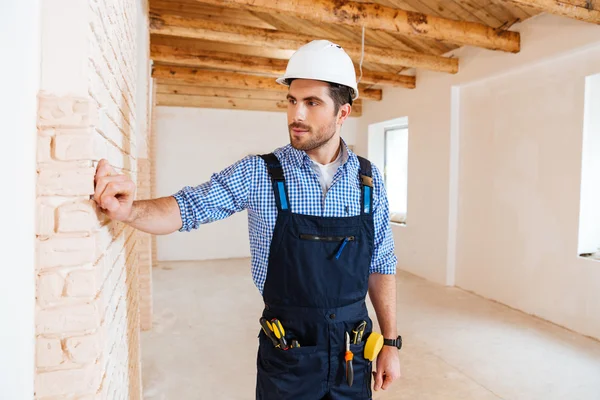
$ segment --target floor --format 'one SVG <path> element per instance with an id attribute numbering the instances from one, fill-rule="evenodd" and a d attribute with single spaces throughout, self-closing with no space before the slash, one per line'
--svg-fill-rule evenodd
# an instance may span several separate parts
<path id="1" fill-rule="evenodd" d="M 398 273 L 398 324 L 405 343 L 401 353 L 402 378 L 385 392 L 374 392 L 374 399 L 405 400 L 469 399 L 484 400 L 600 400 L 600 342 L 582 336 L 456 288 L 442 287 L 405 273 Z M 251 280 L 248 259 L 204 262 L 163 262 L 153 273 L 155 319 L 153 330 L 142 333 L 142 357 L 144 400 L 186 400 L 190 399 L 233 400 L 254 399 L 258 317 L 262 309 L 261 299 Z M 376 321 L 371 307 L 372 319 Z"/>

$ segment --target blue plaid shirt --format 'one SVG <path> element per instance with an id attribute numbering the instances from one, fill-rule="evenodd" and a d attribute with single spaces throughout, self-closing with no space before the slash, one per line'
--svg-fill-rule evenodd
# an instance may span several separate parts
<path id="1" fill-rule="evenodd" d="M 220 172 L 212 175 L 209 181 L 194 187 L 186 186 L 174 195 L 178 203 L 183 223 L 180 231 L 188 231 L 199 228 L 200 225 L 220 220 L 245 209 L 248 213 L 249 232 L 251 255 L 251 270 L 254 282 L 262 295 L 267 273 L 270 245 L 278 213 L 270 177 L 264 162 L 259 156 L 247 156 Z M 283 168 L 289 195 L 290 210 L 294 213 L 328 217 L 342 217 L 359 215 L 361 187 L 358 179 L 359 161 L 356 155 L 347 148 L 343 141 L 343 162 L 334 176 L 331 186 L 324 197 L 317 174 L 311 167 L 311 160 L 306 153 L 295 149 L 290 145 L 274 150 Z M 389 210 L 387 197 L 381 174 L 373 164 L 374 189 L 373 194 L 373 210 L 375 233 L 374 250 L 370 269 L 370 273 L 395 274 L 397 261 L 394 251 L 394 244 L 389 219 Z"/>

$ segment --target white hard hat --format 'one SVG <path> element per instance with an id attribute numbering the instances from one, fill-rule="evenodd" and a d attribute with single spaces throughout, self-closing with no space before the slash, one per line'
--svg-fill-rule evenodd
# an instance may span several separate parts
<path id="1" fill-rule="evenodd" d="M 341 46 L 326 40 L 314 40 L 298 49 L 292 56 L 289 61 L 284 75 L 277 79 L 278 84 L 288 85 L 287 79 L 304 79 L 317 80 L 335 83 L 347 86 L 352 89 L 352 100 L 358 99 L 358 90 L 354 65 L 351 59 Z"/>

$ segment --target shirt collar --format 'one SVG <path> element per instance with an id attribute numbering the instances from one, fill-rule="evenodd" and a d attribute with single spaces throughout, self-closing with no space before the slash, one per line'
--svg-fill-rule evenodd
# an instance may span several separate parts
<path id="1" fill-rule="evenodd" d="M 305 151 L 295 149 L 290 143 L 282 149 L 281 154 L 288 159 L 286 160 L 296 167 L 300 167 L 304 165 L 310 165 L 312 161 Z M 341 138 L 342 150 L 342 160 L 341 164 L 342 166 L 348 163 L 351 167 L 358 166 L 358 160 L 356 156 L 349 148 L 345 141 Z"/>

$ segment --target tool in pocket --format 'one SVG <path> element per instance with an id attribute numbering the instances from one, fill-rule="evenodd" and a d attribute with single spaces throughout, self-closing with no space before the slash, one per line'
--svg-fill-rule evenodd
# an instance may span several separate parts
<path id="1" fill-rule="evenodd" d="M 367 325 L 367 321 L 361 321 L 353 330 L 353 339 L 352 344 L 357 344 L 361 343 L 363 335 Z"/>
<path id="2" fill-rule="evenodd" d="M 312 241 L 323 242 L 339 242 L 340 244 L 335 256 L 336 260 L 340 258 L 344 249 L 349 242 L 358 240 L 355 236 L 324 236 L 308 234 L 300 234 L 300 239 Z"/>
<path id="3" fill-rule="evenodd" d="M 287 350 L 291 348 L 299 348 L 300 345 L 297 339 L 293 339 L 289 344 L 286 338 L 286 333 L 284 328 L 280 321 L 276 318 L 271 319 L 271 321 L 267 320 L 266 318 L 262 317 L 260 321 L 261 326 L 266 335 L 272 342 L 274 347 L 284 350 Z"/>
<path id="4" fill-rule="evenodd" d="M 350 349 L 350 337 L 348 333 L 349 332 L 345 332 L 345 336 L 346 350 L 345 354 L 346 368 L 346 379 L 349 386 L 352 386 L 354 377 L 353 364 L 353 354 L 351 350 Z"/>

